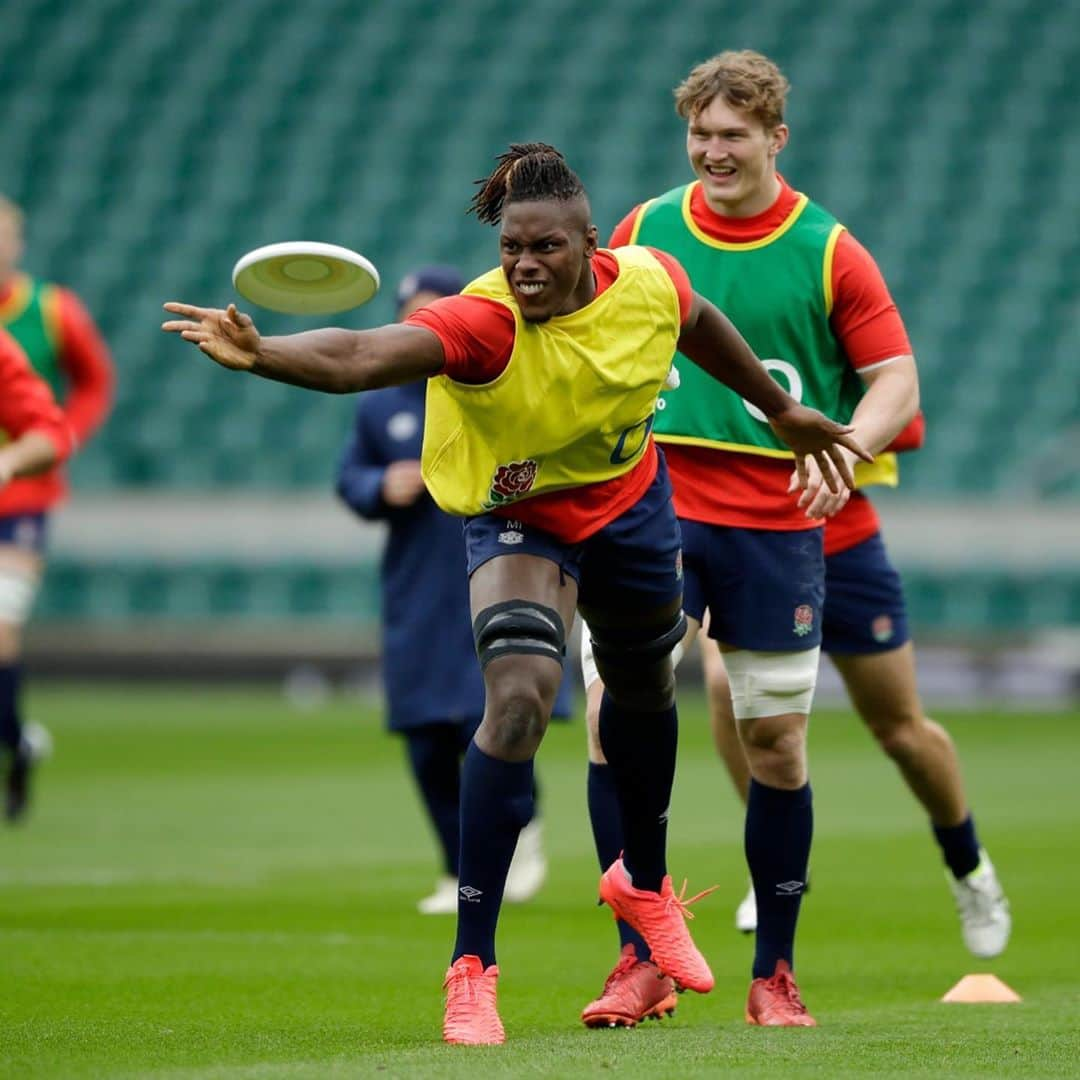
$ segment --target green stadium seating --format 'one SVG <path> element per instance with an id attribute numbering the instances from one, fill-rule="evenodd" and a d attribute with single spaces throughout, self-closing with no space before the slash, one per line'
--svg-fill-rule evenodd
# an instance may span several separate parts
<path id="1" fill-rule="evenodd" d="M 327 488 L 349 421 L 351 402 L 227 376 L 157 331 L 162 299 L 227 302 L 234 259 L 254 245 L 301 236 L 358 246 L 378 263 L 387 287 L 368 308 L 337 320 L 358 327 L 393 318 L 393 284 L 416 263 L 447 260 L 477 274 L 495 259 L 493 233 L 464 214 L 472 185 L 508 141 L 542 138 L 561 146 L 588 185 L 602 234 L 639 200 L 686 179 L 682 127 L 671 108 L 671 88 L 693 62 L 725 47 L 756 47 L 776 57 L 790 76 L 792 140 L 781 161 L 787 178 L 831 208 L 877 256 L 909 327 L 920 363 L 929 444 L 903 464 L 905 494 L 944 498 L 955 492 L 1077 498 L 1078 472 L 1053 466 L 1080 423 L 1080 321 L 1077 316 L 1080 127 L 1067 121 L 1080 94 L 1080 7 L 1007 0 L 918 2 L 788 0 L 736 6 L 686 0 L 674 9 L 643 0 L 550 1 L 539 8 L 472 0 L 360 4 L 342 0 L 249 0 L 225 10 L 208 0 L 23 0 L 5 5 L 0 25 L 0 187 L 29 213 L 29 268 L 74 287 L 98 317 L 121 370 L 116 413 L 72 468 L 81 489 Z M 60 617 L 81 603 L 93 613 L 257 609 L 342 610 L 336 579 L 237 571 L 191 577 L 69 567 L 50 578 L 45 609 Z M 1076 612 L 1074 591 L 1058 602 L 1050 585 L 1021 601 L 1014 589 L 976 582 L 943 595 L 914 581 L 920 610 L 952 618 L 1028 618 L 1035 611 Z M 306 327 L 313 321 L 259 314 L 267 333 Z"/>

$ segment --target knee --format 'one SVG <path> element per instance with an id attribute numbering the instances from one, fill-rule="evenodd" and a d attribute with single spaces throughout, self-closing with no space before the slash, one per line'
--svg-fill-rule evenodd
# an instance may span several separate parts
<path id="1" fill-rule="evenodd" d="M 630 633 L 625 629 L 612 632 L 612 627 L 590 623 L 594 658 L 601 679 L 612 698 L 622 706 L 640 711 L 661 711 L 671 708 L 675 701 L 675 680 L 672 652 L 681 642 L 687 631 L 687 620 L 680 608 L 664 614 L 653 626 L 635 626 Z"/>
<path id="2" fill-rule="evenodd" d="M 762 718 L 740 722 L 740 734 L 752 775 L 759 781 L 773 787 L 789 789 L 803 786 L 807 777 L 806 744 L 806 717 L 794 714 L 789 716 Z"/>
<path id="3" fill-rule="evenodd" d="M 643 712 L 660 712 L 674 707 L 676 685 L 673 666 L 668 656 L 661 661 L 641 670 L 633 670 L 620 665 L 601 670 L 604 685 L 614 701 L 624 707 Z"/>
<path id="4" fill-rule="evenodd" d="M 502 678 L 493 686 L 489 686 L 486 714 L 483 725 L 487 742 L 497 757 L 509 759 L 519 759 L 530 756 L 534 753 L 546 730 L 554 695 L 540 680 L 510 675 Z"/>
<path id="5" fill-rule="evenodd" d="M 773 721 L 784 720 L 788 718 L 769 718 L 750 721 L 742 726 L 742 738 L 747 750 L 759 756 L 766 756 L 777 761 L 787 761 L 803 757 L 805 746 L 805 729 L 802 724 L 780 724 Z"/>
<path id="6" fill-rule="evenodd" d="M 906 761 L 914 756 L 929 730 L 931 726 L 930 722 L 917 713 L 900 713 L 880 717 L 868 722 L 869 729 L 883 751 L 894 761 Z"/>

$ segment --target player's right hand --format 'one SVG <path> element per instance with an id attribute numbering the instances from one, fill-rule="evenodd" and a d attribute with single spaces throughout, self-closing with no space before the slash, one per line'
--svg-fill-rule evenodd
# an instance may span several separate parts
<path id="1" fill-rule="evenodd" d="M 837 491 L 830 491 L 815 459 L 808 456 L 805 460 L 807 479 L 806 489 L 800 490 L 800 483 L 797 469 L 793 469 L 788 488 L 789 493 L 799 492 L 797 505 L 805 510 L 806 516 L 812 519 L 834 517 L 848 502 L 852 491 L 846 484 Z M 845 449 L 840 452 L 846 460 L 850 452 Z M 854 475 L 853 460 L 850 464 Z"/>
<path id="2" fill-rule="evenodd" d="M 397 507 L 411 506 L 418 499 L 425 489 L 420 462 L 415 460 L 400 460 L 390 464 L 384 472 L 381 491 L 383 500 L 388 506 Z"/>
<path id="3" fill-rule="evenodd" d="M 852 436 L 853 427 L 836 423 L 816 410 L 793 401 L 784 411 L 768 418 L 774 433 L 794 451 L 798 488 L 805 491 L 810 483 L 806 462 L 810 457 L 816 462 L 828 490 L 836 494 L 843 486 L 854 490 L 855 484 L 851 464 L 841 452 L 841 447 L 851 451 L 853 458 L 872 463 L 874 459 Z"/>
<path id="4" fill-rule="evenodd" d="M 178 302 L 169 302 L 163 305 L 165 310 L 185 318 L 162 323 L 162 331 L 178 333 L 186 340 L 196 344 L 204 353 L 223 366 L 235 370 L 251 371 L 256 364 L 260 341 L 260 336 L 251 318 L 240 312 L 231 303 L 226 310 L 201 308 Z"/>

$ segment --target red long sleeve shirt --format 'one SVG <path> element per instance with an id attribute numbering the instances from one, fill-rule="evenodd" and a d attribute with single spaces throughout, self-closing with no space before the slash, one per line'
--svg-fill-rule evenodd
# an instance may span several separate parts
<path id="1" fill-rule="evenodd" d="M 83 445 L 103 422 L 111 406 L 113 393 L 114 371 L 108 348 L 92 319 L 79 299 L 68 289 L 57 287 L 54 292 L 55 305 L 53 309 L 59 361 L 66 385 L 61 406 L 77 447 Z M 37 476 L 20 478 L 0 490 L 0 515 L 41 512 L 49 509 L 63 500 L 67 492 L 67 483 L 62 469 L 58 467 Z M 0 312 L 14 291 L 15 281 L 0 285 Z"/>
<path id="2" fill-rule="evenodd" d="M 69 455 L 74 445 L 71 429 L 61 410 L 57 405 L 47 384 L 34 372 L 21 348 L 7 332 L 0 328 L 0 434 L 0 441 L 13 441 L 30 432 L 42 433 L 53 442 L 61 461 Z M 14 480 L 8 487 L 18 484 L 21 480 Z M 7 491 L 0 488 L 0 498 Z"/>

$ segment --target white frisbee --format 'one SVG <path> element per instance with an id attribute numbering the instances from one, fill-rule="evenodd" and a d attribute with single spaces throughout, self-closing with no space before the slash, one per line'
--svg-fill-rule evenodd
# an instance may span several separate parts
<path id="1" fill-rule="evenodd" d="M 322 315 L 343 312 L 365 304 L 375 296 L 380 286 L 380 278 L 376 267 L 365 257 L 350 249 L 326 243 L 295 241 L 267 245 L 248 252 L 237 261 L 232 276 L 235 289 L 244 298 L 264 308 L 290 314 Z"/>

